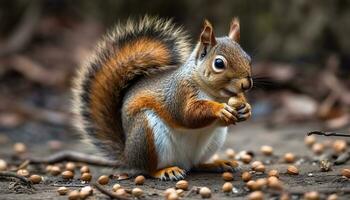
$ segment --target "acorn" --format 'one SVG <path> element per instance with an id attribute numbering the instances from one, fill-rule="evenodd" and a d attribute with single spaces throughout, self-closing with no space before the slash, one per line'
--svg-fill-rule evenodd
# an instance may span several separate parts
<path id="1" fill-rule="evenodd" d="M 122 188 L 121 185 L 116 183 L 116 184 L 113 185 L 112 189 L 115 193 L 118 189 Z"/>
<path id="2" fill-rule="evenodd" d="M 248 172 L 243 172 L 242 175 L 242 180 L 245 182 L 249 182 L 247 181 L 251 180 L 252 177 L 250 173 Z"/>
<path id="3" fill-rule="evenodd" d="M 243 154 L 243 156 L 242 154 L 240 158 L 243 163 L 248 164 L 251 162 L 252 158 L 252 156 L 248 154 Z"/>
<path id="4" fill-rule="evenodd" d="M 74 172 L 75 168 L 75 164 L 72 162 L 67 162 L 65 166 L 65 168 L 66 170 Z"/>
<path id="5" fill-rule="evenodd" d="M 136 197 L 137 198 L 141 197 L 143 194 L 143 190 L 139 188 L 135 188 L 133 189 L 132 190 L 132 195 Z"/>
<path id="6" fill-rule="evenodd" d="M 63 173 L 61 174 L 63 179 L 72 179 L 74 177 L 74 173 L 71 171 L 63 171 L 65 172 L 61 172 Z"/>
<path id="7" fill-rule="evenodd" d="M 92 175 L 89 173 L 84 173 L 82 174 L 80 179 L 83 181 L 88 182 L 90 182 L 92 178 Z"/>
<path id="8" fill-rule="evenodd" d="M 175 188 L 176 186 L 176 189 L 188 190 L 188 186 L 189 186 L 188 182 L 185 180 L 181 180 L 177 182 Z"/>
<path id="9" fill-rule="evenodd" d="M 232 183 L 230 182 L 225 182 L 222 187 L 223 192 L 227 193 L 232 191 L 233 187 Z"/>
<path id="10" fill-rule="evenodd" d="M 199 191 L 199 195 L 200 194 L 202 198 L 210 198 L 211 196 L 211 190 L 207 187 L 201 187 Z"/>
<path id="11" fill-rule="evenodd" d="M 71 191 L 68 195 L 68 199 L 71 200 L 78 200 L 80 198 L 80 194 L 79 191 L 75 190 Z"/>
<path id="12" fill-rule="evenodd" d="M 273 148 L 271 146 L 265 145 L 263 146 L 262 146 L 260 150 L 261 150 L 261 151 L 264 155 L 269 156 L 273 154 Z"/>
<path id="13" fill-rule="evenodd" d="M 23 143 L 15 143 L 13 147 L 13 151 L 14 149 L 15 153 L 20 154 L 22 154 L 26 152 L 27 150 L 27 148 L 25 144 Z"/>
<path id="14" fill-rule="evenodd" d="M 291 166 L 288 166 L 287 171 L 288 174 L 293 175 L 298 175 L 299 173 L 299 172 L 298 168 L 293 165 L 289 165 Z"/>
<path id="15" fill-rule="evenodd" d="M 59 187 L 57 190 L 58 194 L 61 195 L 66 195 L 68 193 L 69 189 L 66 187 Z"/>
<path id="16" fill-rule="evenodd" d="M 103 175 L 99 177 L 97 181 L 99 184 L 104 185 L 108 184 L 109 182 L 109 177 L 105 175 Z"/>
<path id="17" fill-rule="evenodd" d="M 275 169 L 273 169 L 268 172 L 268 176 L 270 177 L 274 176 L 273 177 L 279 178 L 279 172 Z"/>
<path id="18" fill-rule="evenodd" d="M 251 200 L 263 200 L 264 198 L 264 196 L 262 192 L 260 191 L 256 191 L 252 192 L 250 195 L 249 193 L 248 199 Z"/>
<path id="19" fill-rule="evenodd" d="M 28 177 L 29 175 L 29 171 L 25 169 L 20 169 L 17 171 L 17 175 L 25 177 Z"/>
<path id="20" fill-rule="evenodd" d="M 291 163 L 295 162 L 295 155 L 292 153 L 286 153 L 284 156 L 284 161 L 287 163 Z"/>
<path id="21" fill-rule="evenodd" d="M 51 175 L 56 176 L 60 174 L 61 172 L 61 171 L 60 167 L 55 165 L 56 166 L 52 166 L 50 171 L 51 173 Z"/>
<path id="22" fill-rule="evenodd" d="M 140 175 L 136 177 L 134 181 L 135 184 L 138 185 L 143 185 L 145 181 L 145 177 L 141 175 Z"/>
<path id="23" fill-rule="evenodd" d="M 306 136 L 304 140 L 304 141 L 306 145 L 311 147 L 314 143 L 315 145 L 316 139 L 317 138 L 313 135 L 309 135 L 311 136 Z"/>
<path id="24" fill-rule="evenodd" d="M 304 199 L 307 200 L 319 200 L 320 198 L 320 197 L 318 193 L 319 192 L 314 191 L 310 191 L 312 192 L 308 192 L 304 194 Z"/>
<path id="25" fill-rule="evenodd" d="M 90 170 L 88 166 L 85 165 L 81 167 L 80 170 L 81 173 L 86 173 L 90 172 Z"/>
<path id="26" fill-rule="evenodd" d="M 341 170 L 341 175 L 344 176 L 348 178 L 350 178 L 350 169 L 346 168 Z"/>
<path id="27" fill-rule="evenodd" d="M 229 148 L 227 149 L 226 149 L 225 153 L 229 160 L 230 159 L 234 159 L 235 157 L 235 151 L 233 149 Z"/>
<path id="28" fill-rule="evenodd" d="M 38 175 L 34 174 L 29 177 L 30 181 L 34 184 L 37 184 L 41 182 L 42 181 L 42 177 Z"/>
<path id="29" fill-rule="evenodd" d="M 233 174 L 230 172 L 224 172 L 222 175 L 223 180 L 228 181 L 232 181 L 233 179 Z"/>
<path id="30" fill-rule="evenodd" d="M 1 159 L 0 160 L 0 171 L 5 171 L 7 168 L 7 162 L 5 160 Z"/>

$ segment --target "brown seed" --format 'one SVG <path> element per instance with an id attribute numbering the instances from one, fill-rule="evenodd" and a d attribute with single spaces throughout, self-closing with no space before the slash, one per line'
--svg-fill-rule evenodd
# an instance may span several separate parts
<path id="1" fill-rule="evenodd" d="M 92 175 L 89 173 L 84 173 L 82 174 L 80 179 L 83 181 L 90 182 L 92 178 Z"/>
<path id="2" fill-rule="evenodd" d="M 282 189 L 282 185 L 278 178 L 274 176 L 272 176 L 268 178 L 268 186 L 273 189 L 280 190 Z"/>
<path id="3" fill-rule="evenodd" d="M 218 154 L 214 154 L 211 158 L 212 161 L 216 161 L 220 159 L 219 155 Z"/>
<path id="4" fill-rule="evenodd" d="M 103 175 L 98 178 L 98 183 L 102 185 L 105 185 L 109 183 L 109 177 L 105 175 Z"/>
<path id="5" fill-rule="evenodd" d="M 252 177 L 250 173 L 248 172 L 243 172 L 242 175 L 242 180 L 245 182 L 249 182 L 247 181 L 251 180 Z"/>
<path id="6" fill-rule="evenodd" d="M 319 200 L 320 198 L 320 197 L 318 193 L 319 192 L 314 191 L 310 191 L 312 192 L 308 192 L 304 194 L 304 199 L 307 200 Z"/>
<path id="7" fill-rule="evenodd" d="M 273 148 L 271 146 L 265 145 L 260 148 L 262 149 L 260 149 L 263 154 L 269 156 L 273 154 Z"/>
<path id="8" fill-rule="evenodd" d="M 52 169 L 53 165 L 47 165 L 45 169 L 46 172 L 50 173 Z"/>
<path id="9" fill-rule="evenodd" d="M 233 187 L 232 183 L 231 182 L 227 182 L 223 184 L 222 188 L 223 192 L 227 193 L 232 191 Z"/>
<path id="10" fill-rule="evenodd" d="M 291 166 L 288 166 L 287 171 L 288 174 L 294 175 L 298 175 L 299 173 L 299 172 L 298 168 L 293 165 L 289 165 Z"/>
<path id="11" fill-rule="evenodd" d="M 125 196 L 127 194 L 125 190 L 126 189 L 120 188 L 116 190 L 115 193 L 120 196 Z"/>
<path id="12" fill-rule="evenodd" d="M 177 193 L 175 189 L 173 188 L 167 188 L 164 192 L 164 196 L 167 197 L 172 193 Z"/>
<path id="13" fill-rule="evenodd" d="M 233 149 L 229 148 L 227 150 L 226 148 L 225 154 L 226 152 L 226 156 L 230 159 L 234 159 L 235 157 L 235 151 Z"/>
<path id="14" fill-rule="evenodd" d="M 75 190 L 71 191 L 68 195 L 68 199 L 71 200 L 78 200 L 80 198 L 80 194 L 79 191 Z"/>
<path id="15" fill-rule="evenodd" d="M 177 182 L 176 185 L 176 189 L 178 189 L 187 190 L 189 185 L 187 181 L 185 180 L 181 180 Z"/>
<path id="16" fill-rule="evenodd" d="M 89 196 L 90 196 L 89 192 L 85 190 L 80 190 L 79 193 L 79 199 L 85 199 Z"/>
<path id="17" fill-rule="evenodd" d="M 254 171 L 256 167 L 263 164 L 261 161 L 255 161 L 251 163 L 251 167 Z"/>
<path id="18" fill-rule="evenodd" d="M 20 154 L 25 153 L 27 150 L 27 148 L 25 144 L 23 143 L 15 143 L 13 147 L 13 151 L 14 149 L 15 153 Z"/>
<path id="19" fill-rule="evenodd" d="M 59 194 L 60 195 L 66 195 L 68 193 L 69 189 L 65 187 L 59 187 L 57 190 L 57 191 Z"/>
<path id="20" fill-rule="evenodd" d="M 185 195 L 185 191 L 181 189 L 177 189 L 176 192 L 179 197 L 183 197 Z"/>
<path id="21" fill-rule="evenodd" d="M 243 163 L 248 164 L 251 162 L 252 158 L 252 156 L 248 154 L 244 154 L 240 156 L 242 157 L 239 159 L 241 159 Z"/>
<path id="22" fill-rule="evenodd" d="M 265 172 L 265 167 L 262 163 L 261 165 L 258 165 L 254 170 L 257 172 L 263 172 L 261 173 Z"/>
<path id="23" fill-rule="evenodd" d="M 122 187 L 121 186 L 121 185 L 116 183 L 116 184 L 113 185 L 112 190 L 115 192 Z"/>
<path id="24" fill-rule="evenodd" d="M 28 177 L 29 175 L 29 171 L 25 169 L 20 169 L 17 171 L 17 175 L 25 177 Z"/>
<path id="25" fill-rule="evenodd" d="M 256 180 L 256 183 L 259 189 L 260 189 L 264 188 L 267 184 L 267 179 L 265 178 L 260 178 Z"/>
<path id="26" fill-rule="evenodd" d="M 259 189 L 259 185 L 255 182 L 257 181 L 251 180 L 246 183 L 247 188 L 254 191 Z"/>
<path id="27" fill-rule="evenodd" d="M 315 154 L 319 155 L 319 154 L 323 153 L 324 149 L 324 145 L 320 143 L 316 143 L 312 145 L 312 150 Z"/>
<path id="28" fill-rule="evenodd" d="M 263 200 L 264 198 L 264 196 L 262 192 L 260 191 L 255 191 L 251 193 L 248 197 L 249 200 Z"/>
<path id="29" fill-rule="evenodd" d="M 273 169 L 268 172 L 268 176 L 270 177 L 275 176 L 273 177 L 279 178 L 279 172 L 275 169 Z"/>
<path id="30" fill-rule="evenodd" d="M 232 181 L 233 179 L 233 174 L 230 172 L 224 172 L 222 175 L 223 180 L 228 181 Z"/>
<path id="31" fill-rule="evenodd" d="M 91 186 L 84 186 L 81 190 L 81 191 L 85 191 L 90 195 L 94 194 L 93 193 L 93 190 Z"/>
<path id="32" fill-rule="evenodd" d="M 290 200 L 290 197 L 288 193 L 284 193 L 280 196 L 280 200 Z"/>
<path id="33" fill-rule="evenodd" d="M 347 142 L 344 140 L 335 140 L 332 146 L 334 151 L 338 154 L 340 154 L 344 152 L 346 150 L 347 146 Z"/>
<path id="34" fill-rule="evenodd" d="M 328 200 L 337 200 L 338 199 L 338 195 L 336 194 L 332 194 L 328 196 L 327 199 Z"/>
<path id="35" fill-rule="evenodd" d="M 38 175 L 34 175 L 36 174 L 32 175 L 31 175 L 29 179 L 30 179 L 30 180 L 33 184 L 37 184 L 41 182 L 42 181 L 42 177 Z"/>
<path id="36" fill-rule="evenodd" d="M 210 198 L 211 196 L 211 190 L 207 187 L 201 187 L 199 191 L 200 194 L 202 198 Z"/>
<path id="37" fill-rule="evenodd" d="M 61 170 L 59 166 L 52 166 L 51 169 L 51 171 L 50 171 L 53 176 L 56 176 L 61 173 Z"/>
<path id="38" fill-rule="evenodd" d="M 175 192 L 170 193 L 167 197 L 167 200 L 178 200 L 179 198 L 178 194 Z"/>
<path id="39" fill-rule="evenodd" d="M 68 162 L 67 164 L 66 162 L 65 168 L 66 170 L 74 172 L 75 167 L 76 167 L 74 163 L 72 162 Z"/>
<path id="40" fill-rule="evenodd" d="M 346 168 L 341 170 L 341 175 L 344 176 L 348 178 L 350 178 L 350 169 Z"/>
<path id="41" fill-rule="evenodd" d="M 139 196 L 140 198 L 143 194 L 143 190 L 139 188 L 135 188 L 133 189 L 132 190 L 132 195 L 138 198 Z"/>
<path id="42" fill-rule="evenodd" d="M 314 143 L 315 145 L 316 139 L 317 138 L 313 135 L 309 136 L 306 136 L 304 140 L 304 141 L 306 145 L 311 147 Z"/>
<path id="43" fill-rule="evenodd" d="M 63 173 L 61 174 L 63 179 L 72 179 L 74 177 L 74 173 L 70 171 L 63 171 L 65 172 L 61 172 Z"/>
<path id="44" fill-rule="evenodd" d="M 292 153 L 286 153 L 284 156 L 284 161 L 287 163 L 291 163 L 295 162 L 295 155 Z"/>
<path id="45" fill-rule="evenodd" d="M 80 170 L 81 173 L 86 173 L 90 172 L 90 170 L 88 166 L 85 165 L 81 167 Z"/>
<path id="46" fill-rule="evenodd" d="M 141 175 L 140 175 L 136 177 L 134 181 L 135 184 L 138 185 L 143 185 L 145 181 L 145 177 Z"/>
<path id="47" fill-rule="evenodd" d="M 7 162 L 4 160 L 0 159 L 0 171 L 5 171 L 7 168 Z"/>

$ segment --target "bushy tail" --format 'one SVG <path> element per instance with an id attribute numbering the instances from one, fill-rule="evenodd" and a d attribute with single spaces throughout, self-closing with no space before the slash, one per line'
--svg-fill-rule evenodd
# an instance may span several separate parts
<path id="1" fill-rule="evenodd" d="M 74 82 L 75 86 L 73 90 L 73 103 L 75 118 L 74 122 L 76 127 L 95 144 L 115 159 L 120 159 L 123 154 L 125 139 L 121 121 L 121 108 L 123 96 L 123 89 L 130 85 L 136 78 L 168 69 L 169 66 L 178 66 L 182 64 L 190 54 L 190 46 L 187 40 L 187 35 L 181 28 L 174 25 L 171 20 L 165 20 L 146 16 L 137 21 L 129 20 L 124 24 L 119 24 L 106 35 L 99 44 L 96 51 L 88 62 L 80 68 Z"/>

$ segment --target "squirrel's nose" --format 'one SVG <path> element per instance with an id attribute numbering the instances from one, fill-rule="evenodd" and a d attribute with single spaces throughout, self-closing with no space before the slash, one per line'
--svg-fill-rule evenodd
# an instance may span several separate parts
<path id="1" fill-rule="evenodd" d="M 253 82 L 251 77 L 249 77 L 242 79 L 240 82 L 240 83 L 242 91 L 245 91 L 251 89 L 253 85 Z"/>

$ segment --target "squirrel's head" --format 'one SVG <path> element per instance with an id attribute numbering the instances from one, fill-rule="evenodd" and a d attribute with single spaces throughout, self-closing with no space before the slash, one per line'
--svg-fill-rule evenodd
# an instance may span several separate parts
<path id="1" fill-rule="evenodd" d="M 210 94 L 218 98 L 229 98 L 245 91 L 252 87 L 251 68 L 251 60 L 247 53 L 239 46 L 240 30 L 239 20 L 235 17 L 231 23 L 231 24 L 228 36 L 215 38 L 212 25 L 205 19 L 203 29 L 200 35 L 199 41 L 195 49 L 195 75 L 198 82 Z"/>

